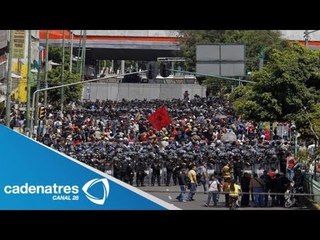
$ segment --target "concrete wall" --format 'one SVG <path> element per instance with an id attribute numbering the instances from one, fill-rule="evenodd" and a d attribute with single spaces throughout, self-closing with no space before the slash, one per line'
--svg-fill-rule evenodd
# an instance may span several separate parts
<path id="1" fill-rule="evenodd" d="M 143 84 L 121 83 L 88 83 L 84 85 L 82 98 L 85 99 L 94 101 L 98 99 L 103 100 L 109 99 L 110 100 L 120 100 L 124 98 L 128 100 L 139 99 L 162 99 L 183 98 L 184 91 L 188 90 L 190 98 L 193 98 L 196 94 L 201 97 L 205 97 L 206 87 L 195 84 Z"/>

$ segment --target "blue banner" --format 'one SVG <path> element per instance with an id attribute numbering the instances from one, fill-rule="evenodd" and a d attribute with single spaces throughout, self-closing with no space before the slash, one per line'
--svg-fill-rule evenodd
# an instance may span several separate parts
<path id="1" fill-rule="evenodd" d="M 0 174 L 1 178 L 0 185 L 0 210 L 155 210 L 178 209 L 172 205 L 125 183 L 83 163 L 50 148 L 4 126 L 0 124 Z"/>

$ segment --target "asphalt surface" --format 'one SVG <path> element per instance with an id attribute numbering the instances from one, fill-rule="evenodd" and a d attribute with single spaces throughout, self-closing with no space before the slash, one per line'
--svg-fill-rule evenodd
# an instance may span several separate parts
<path id="1" fill-rule="evenodd" d="M 209 207 L 205 207 L 204 205 L 207 199 L 207 194 L 204 194 L 202 186 L 198 186 L 196 194 L 194 196 L 195 201 L 180 202 L 175 198 L 180 194 L 179 186 L 167 186 L 149 186 L 139 187 L 140 190 L 144 191 L 173 205 L 183 210 L 229 210 L 229 208 L 225 207 L 224 195 L 220 194 L 219 203 L 214 208 L 212 200 Z M 251 201 L 250 203 L 252 207 L 241 207 L 236 210 L 310 210 L 310 208 L 305 206 L 303 207 L 293 207 L 289 208 L 279 207 L 265 207 L 261 208 L 253 207 L 253 202 Z"/>

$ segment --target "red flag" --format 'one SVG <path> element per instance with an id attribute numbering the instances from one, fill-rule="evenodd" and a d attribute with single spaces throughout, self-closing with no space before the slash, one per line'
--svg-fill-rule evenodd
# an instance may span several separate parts
<path id="1" fill-rule="evenodd" d="M 154 129 L 158 131 L 162 129 L 164 127 L 168 126 L 171 122 L 170 116 L 169 115 L 167 111 L 165 106 L 161 106 L 163 107 L 158 108 L 155 112 L 148 117 L 148 120 Z"/>

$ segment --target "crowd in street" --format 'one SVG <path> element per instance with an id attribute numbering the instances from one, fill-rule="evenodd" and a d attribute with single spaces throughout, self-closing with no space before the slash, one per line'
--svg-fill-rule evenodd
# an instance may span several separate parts
<path id="1" fill-rule="evenodd" d="M 243 120 L 234 114 L 231 104 L 224 97 L 209 97 L 203 98 L 196 96 L 191 99 L 187 96 L 183 99 L 159 100 L 128 100 L 116 101 L 108 100 L 92 102 L 74 102 L 65 107 L 62 114 L 59 109 L 49 105 L 46 112 L 46 118 L 36 128 L 37 134 L 33 133 L 32 137 L 42 143 L 98 169 L 111 174 L 121 180 L 137 187 L 146 185 L 145 176 L 150 176 L 150 185 L 180 185 L 181 194 L 176 198 L 180 201 L 192 201 L 198 185 L 202 185 L 208 196 L 207 207 L 212 199 L 215 206 L 220 191 L 229 192 L 226 196 L 226 204 L 230 193 L 238 196 L 241 186 L 242 192 L 283 192 L 286 184 L 283 177 L 293 181 L 294 173 L 293 169 L 298 159 L 288 165 L 288 158 L 293 151 L 292 143 L 287 139 L 281 138 L 264 126 L 253 121 Z M 162 106 L 166 106 L 172 122 L 158 131 L 153 129 L 147 117 Z M 24 112 L 17 110 L 12 112 L 10 127 L 18 127 L 23 131 L 25 123 Z M 256 206 L 261 206 L 266 204 L 264 199 L 258 196 L 254 198 Z M 272 199 L 273 205 L 283 205 L 283 199 L 279 196 Z M 249 195 L 242 195 L 241 206 L 247 206 Z M 203 176 L 197 178 L 200 172 Z M 189 184 L 189 190 L 187 195 L 186 193 Z"/>

